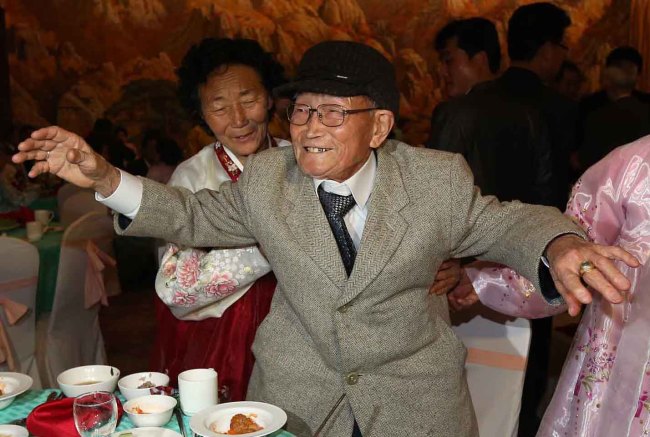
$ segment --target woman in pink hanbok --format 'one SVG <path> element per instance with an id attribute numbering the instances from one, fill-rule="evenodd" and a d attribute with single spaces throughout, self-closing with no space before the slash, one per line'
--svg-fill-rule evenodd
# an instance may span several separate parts
<path id="1" fill-rule="evenodd" d="M 560 377 L 556 390 L 538 431 L 538 437 L 575 436 L 603 437 L 650 436 L 650 268 L 646 262 L 650 255 L 650 135 L 615 150 L 588 170 L 575 185 L 566 213 L 582 226 L 592 240 L 603 245 L 619 245 L 637 257 L 642 265 L 636 269 L 619 262 L 619 267 L 633 284 L 621 304 L 612 304 L 594 292 L 592 303 L 586 307 Z M 560 313 L 567 309 L 563 299 L 548 300 L 534 289 L 528 281 L 507 267 L 477 263 L 466 267 L 466 273 L 482 303 L 500 312 L 517 317 L 536 318 Z M 472 296 L 459 297 L 463 292 L 461 287 L 449 295 L 452 304 L 472 301 Z"/>

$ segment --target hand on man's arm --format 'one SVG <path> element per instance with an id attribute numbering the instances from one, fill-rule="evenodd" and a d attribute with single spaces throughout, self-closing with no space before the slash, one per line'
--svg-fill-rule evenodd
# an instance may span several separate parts
<path id="1" fill-rule="evenodd" d="M 575 316 L 579 313 L 581 304 L 589 304 L 592 300 L 592 294 L 584 284 L 600 294 L 611 303 L 620 303 L 623 299 L 622 294 L 628 290 L 631 284 L 615 265 L 613 260 L 619 260 L 631 267 L 637 267 L 641 264 L 635 257 L 620 247 L 614 246 L 605 246 L 591 243 L 575 235 L 569 234 L 559 236 L 551 241 L 546 248 L 546 256 L 549 262 L 550 273 L 557 290 L 567 303 L 569 315 Z M 593 263 L 594 269 L 580 274 L 580 265 L 587 261 Z"/>
<path id="2" fill-rule="evenodd" d="M 18 145 L 19 152 L 12 157 L 13 163 L 20 163 L 30 160 L 35 160 L 34 165 L 28 175 L 33 178 L 44 173 L 51 173 L 73 184 L 83 188 L 90 188 L 107 198 L 116 190 L 121 178 L 119 170 L 94 151 L 80 136 L 56 126 L 50 126 L 33 132 L 30 137 Z"/>

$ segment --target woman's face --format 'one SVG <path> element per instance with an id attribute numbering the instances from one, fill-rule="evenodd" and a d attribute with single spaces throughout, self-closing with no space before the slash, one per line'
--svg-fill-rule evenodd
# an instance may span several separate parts
<path id="1" fill-rule="evenodd" d="M 268 117 L 268 111 L 272 105 L 272 100 L 265 88 L 257 71 L 250 67 L 242 65 L 229 65 L 226 69 L 210 75 L 205 84 L 199 86 L 199 95 L 201 103 L 201 111 L 203 118 L 219 142 L 225 145 L 239 157 L 243 158 L 258 151 L 266 145 Z"/>

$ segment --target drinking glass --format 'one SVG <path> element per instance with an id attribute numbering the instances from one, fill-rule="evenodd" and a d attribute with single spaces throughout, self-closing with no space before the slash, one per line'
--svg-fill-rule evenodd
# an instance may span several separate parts
<path id="1" fill-rule="evenodd" d="M 73 406 L 73 412 L 75 425 L 77 430 L 82 437 L 101 437 L 110 436 L 115 430 L 117 423 L 118 412 L 116 400 L 113 394 L 108 392 L 98 391 L 81 395 L 75 398 Z"/>

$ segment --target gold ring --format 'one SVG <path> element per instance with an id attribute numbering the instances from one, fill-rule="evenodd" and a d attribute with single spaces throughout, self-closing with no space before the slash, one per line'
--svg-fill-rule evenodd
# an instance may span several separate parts
<path id="1" fill-rule="evenodd" d="M 581 277 L 590 272 L 596 269 L 595 265 L 590 261 L 588 260 L 583 262 L 582 262 L 579 267 L 579 274 Z"/>
<path id="2" fill-rule="evenodd" d="M 47 151 L 46 158 L 46 160 L 48 160 L 50 156 L 50 152 L 52 151 Z"/>

